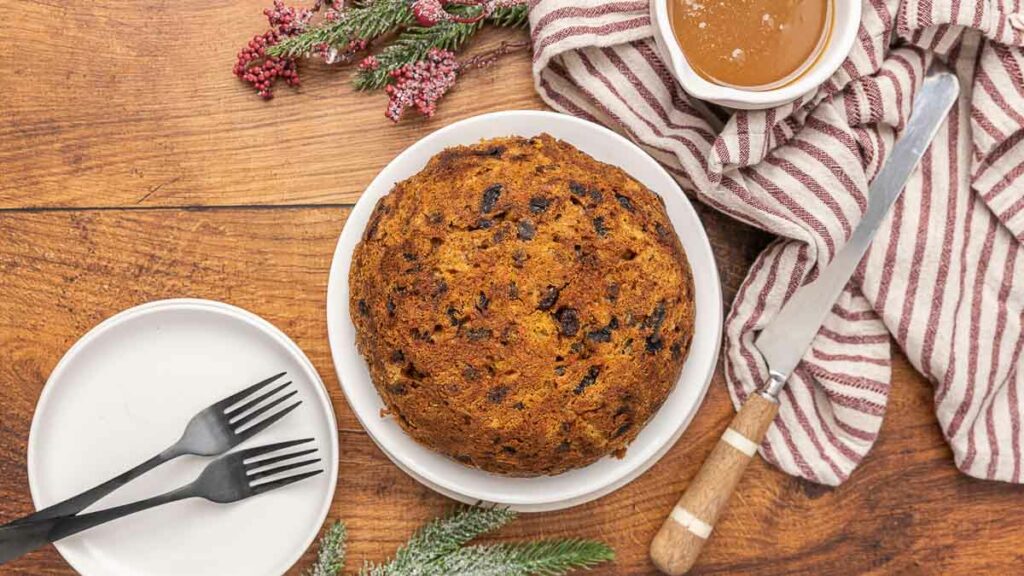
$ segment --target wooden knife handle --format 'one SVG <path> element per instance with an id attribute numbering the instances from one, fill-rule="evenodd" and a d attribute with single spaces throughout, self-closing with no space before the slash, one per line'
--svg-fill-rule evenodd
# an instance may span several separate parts
<path id="1" fill-rule="evenodd" d="M 752 394 L 748 398 L 663 524 L 650 546 L 650 555 L 653 562 L 665 575 L 676 576 L 686 573 L 695 563 L 705 542 L 726 505 L 779 409 L 778 403 L 759 394 Z"/>

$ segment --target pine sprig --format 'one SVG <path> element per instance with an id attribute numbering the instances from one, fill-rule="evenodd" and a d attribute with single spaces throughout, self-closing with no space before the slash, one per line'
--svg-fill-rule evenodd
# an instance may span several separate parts
<path id="1" fill-rule="evenodd" d="M 437 573 L 430 571 L 430 565 L 442 557 L 458 551 L 467 543 L 480 535 L 497 529 L 516 518 L 516 512 L 507 509 L 462 507 L 447 516 L 433 520 L 415 533 L 409 541 L 397 551 L 393 560 L 383 565 L 366 565 L 360 573 L 364 576 L 424 576 Z"/>
<path id="2" fill-rule="evenodd" d="M 496 9 L 487 19 L 491 24 L 502 27 L 516 28 L 525 27 L 528 23 L 528 17 L 529 13 L 528 6 L 524 4 Z"/>
<path id="3" fill-rule="evenodd" d="M 437 103 L 454 85 L 461 72 L 490 66 L 501 56 L 516 49 L 528 47 L 527 43 L 502 43 L 501 47 L 460 62 L 453 54 L 464 46 L 474 34 L 487 25 L 502 27 L 526 27 L 529 11 L 527 0 L 353 0 L 347 5 L 344 0 L 318 0 L 311 9 L 288 8 L 282 0 L 274 0 L 273 7 L 264 11 L 271 29 L 250 39 L 238 53 L 232 73 L 252 86 L 265 99 L 273 98 L 273 86 L 279 79 L 291 86 L 300 86 L 298 62 L 300 58 L 317 57 L 329 64 L 360 62 L 352 82 L 358 90 L 387 89 L 388 99 L 385 115 L 397 123 L 405 110 L 413 107 L 425 116 L 433 116 Z M 375 54 L 359 55 L 370 51 L 377 41 L 386 45 Z M 324 14 L 314 25 L 310 22 L 316 13 Z"/>
<path id="4" fill-rule="evenodd" d="M 324 23 L 298 35 L 283 40 L 268 50 L 268 55 L 283 57 L 296 57 L 309 55 L 317 47 L 324 45 L 342 49 L 351 42 L 361 40 L 371 40 L 414 22 L 410 1 L 406 0 L 369 0 L 369 1 L 341 12 L 338 20 Z"/>
<path id="5" fill-rule="evenodd" d="M 474 538 L 503 526 L 517 517 L 515 511 L 494 508 L 462 507 L 425 525 L 396 553 L 394 559 L 383 565 L 366 563 L 360 572 L 361 576 L 544 576 L 562 576 L 573 570 L 586 569 L 614 559 L 614 551 L 604 543 L 589 540 L 571 539 L 466 546 Z M 315 565 L 303 572 L 303 576 L 340 576 L 345 562 L 347 532 L 344 524 L 339 521 L 330 526 L 321 537 Z"/>
<path id="6" fill-rule="evenodd" d="M 547 540 L 523 543 L 467 546 L 436 561 L 431 568 L 431 574 L 443 575 L 456 574 L 463 576 L 561 576 L 574 569 L 587 569 L 615 558 L 614 551 L 604 543 L 587 540 L 570 539 L 566 540 Z"/>
<path id="7" fill-rule="evenodd" d="M 408 26 L 385 48 L 375 56 L 378 64 L 376 68 L 359 70 L 354 79 L 354 84 L 357 89 L 364 90 L 379 89 L 388 83 L 391 71 L 406 65 L 423 59 L 432 48 L 452 51 L 456 51 L 480 29 L 486 24 L 490 24 L 505 27 L 520 27 L 526 25 L 528 13 L 527 5 L 497 8 L 488 18 L 473 23 L 441 22 L 429 27 Z M 458 13 L 461 7 L 454 7 L 452 13 Z"/>
<path id="8" fill-rule="evenodd" d="M 354 86 L 362 91 L 382 88 L 389 80 L 391 71 L 423 59 L 432 48 L 454 51 L 459 48 L 483 25 L 483 21 L 468 24 L 451 22 L 442 22 L 429 27 L 411 26 L 405 29 L 385 48 L 374 56 L 379 64 L 376 68 L 360 70 L 354 78 Z"/>
<path id="9" fill-rule="evenodd" d="M 333 524 L 324 532 L 319 541 L 316 561 L 313 566 L 304 572 L 302 576 L 336 576 L 340 574 L 345 564 L 347 536 L 347 530 L 344 522 L 338 521 Z"/>

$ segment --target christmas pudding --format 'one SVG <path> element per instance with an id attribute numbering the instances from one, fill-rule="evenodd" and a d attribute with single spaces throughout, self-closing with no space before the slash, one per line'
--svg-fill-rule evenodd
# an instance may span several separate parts
<path id="1" fill-rule="evenodd" d="M 433 157 L 422 172 L 398 184 L 376 206 L 354 255 L 350 275 L 350 308 L 360 350 L 389 413 L 416 440 L 467 465 L 498 473 L 522 476 L 554 474 L 586 465 L 608 454 L 621 455 L 666 398 L 679 377 L 692 338 L 695 309 L 689 265 L 660 198 L 618 168 L 597 161 L 568 144 L 544 135 L 532 138 L 503 138 L 448 149 Z"/>

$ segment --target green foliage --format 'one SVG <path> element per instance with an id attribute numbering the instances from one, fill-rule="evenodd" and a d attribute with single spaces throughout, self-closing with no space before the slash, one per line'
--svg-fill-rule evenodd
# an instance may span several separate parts
<path id="1" fill-rule="evenodd" d="M 572 539 L 568 540 L 550 540 L 522 543 L 473 546 L 466 547 L 435 562 L 432 573 L 440 575 L 457 574 L 464 576 L 561 576 L 575 569 L 585 569 L 614 559 L 614 551 L 604 543 L 593 541 Z"/>
<path id="2" fill-rule="evenodd" d="M 325 22 L 308 30 L 301 34 L 285 39 L 268 50 L 268 54 L 275 56 L 296 57 L 309 55 L 317 46 L 326 45 L 342 50 L 353 40 L 372 40 L 413 22 L 410 0 L 371 0 L 343 11 L 339 19 L 333 22 Z"/>
<path id="3" fill-rule="evenodd" d="M 365 576 L 401 576 L 434 573 L 425 571 L 430 564 L 449 554 L 457 551 L 471 540 L 483 534 L 497 529 L 514 519 L 517 514 L 508 509 L 463 507 L 445 517 L 433 520 L 416 532 L 410 540 L 396 552 L 394 559 L 384 565 L 367 565 L 362 572 Z"/>
<path id="4" fill-rule="evenodd" d="M 454 51 L 460 47 L 483 25 L 482 21 L 470 24 L 443 22 L 430 27 L 410 26 L 398 35 L 393 41 L 376 55 L 379 64 L 377 68 L 359 71 L 354 78 L 354 84 L 357 89 L 368 90 L 381 88 L 388 83 L 390 72 L 404 65 L 422 60 L 433 47 Z"/>
<path id="5" fill-rule="evenodd" d="M 486 19 L 474 23 L 440 22 L 430 27 L 416 26 L 410 0 L 368 0 L 343 11 L 341 17 L 333 22 L 323 22 L 298 35 L 284 39 L 267 51 L 270 56 L 293 57 L 308 56 L 323 44 L 344 51 L 350 42 L 358 40 L 372 40 L 394 34 L 386 46 L 376 54 L 379 66 L 373 69 L 361 70 L 355 75 L 354 84 L 360 90 L 379 89 L 388 83 L 391 71 L 424 58 L 431 48 L 455 51 L 462 47 L 475 33 L 487 24 L 504 27 L 524 27 L 527 23 L 528 9 L 526 5 L 498 8 Z M 464 16 L 472 15 L 479 8 L 455 5 L 448 8 L 452 13 Z"/>
<path id="6" fill-rule="evenodd" d="M 478 536 L 498 529 L 516 518 L 514 510 L 461 506 L 442 518 L 435 519 L 419 529 L 407 543 L 398 549 L 393 559 L 384 564 L 366 563 L 360 572 L 361 576 L 544 576 L 561 576 L 573 570 L 586 569 L 614 559 L 614 551 L 605 544 L 597 541 L 573 539 L 479 545 L 466 545 Z M 303 576 L 340 576 L 344 564 L 346 532 L 343 523 L 337 522 L 328 529 L 321 538 L 316 563 Z"/>
<path id="7" fill-rule="evenodd" d="M 338 576 L 344 567 L 346 553 L 347 531 L 344 523 L 337 521 L 328 528 L 321 537 L 318 544 L 317 558 L 313 566 L 304 572 L 303 576 Z"/>
<path id="8" fill-rule="evenodd" d="M 455 51 L 462 47 L 474 34 L 486 24 L 508 27 L 518 27 L 526 25 L 528 11 L 525 5 L 498 9 L 486 19 L 472 23 L 442 22 L 430 27 L 408 26 L 387 46 L 376 55 L 380 67 L 370 70 L 360 70 L 355 77 L 354 84 L 357 89 L 366 90 L 382 88 L 388 81 L 390 72 L 404 65 L 421 60 L 433 48 Z M 452 13 L 460 13 L 460 7 L 454 7 Z"/>
<path id="9" fill-rule="evenodd" d="M 490 23 L 497 26 L 514 28 L 525 27 L 528 23 L 528 5 L 519 5 L 505 8 L 500 8 L 494 11 L 488 19 Z"/>

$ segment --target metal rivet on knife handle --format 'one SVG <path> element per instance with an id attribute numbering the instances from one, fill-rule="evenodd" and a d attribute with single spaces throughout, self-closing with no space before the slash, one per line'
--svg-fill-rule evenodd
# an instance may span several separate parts
<path id="1" fill-rule="evenodd" d="M 651 544 L 650 555 L 653 562 L 665 574 L 676 576 L 687 572 L 695 563 L 704 544 L 745 470 L 778 410 L 778 403 L 758 393 L 749 397 L 726 430 L 706 461 L 671 512 Z"/>

